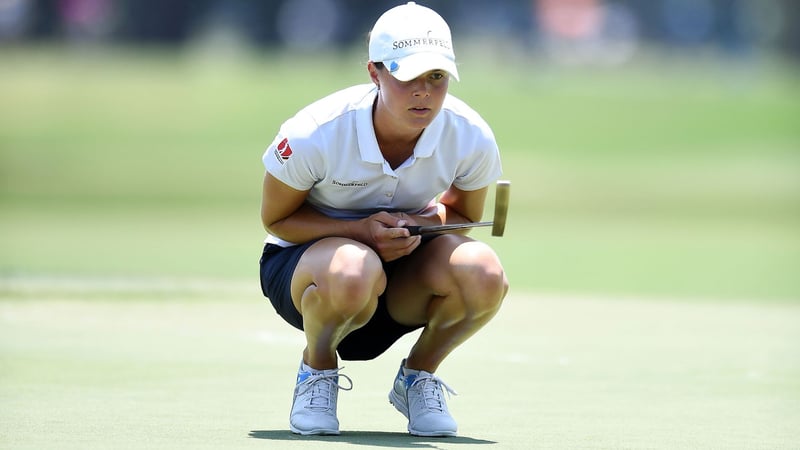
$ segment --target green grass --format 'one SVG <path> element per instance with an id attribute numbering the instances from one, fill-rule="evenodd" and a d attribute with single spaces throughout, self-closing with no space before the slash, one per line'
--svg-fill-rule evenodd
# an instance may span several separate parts
<path id="1" fill-rule="evenodd" d="M 404 418 L 389 405 L 386 396 L 391 379 L 415 335 L 407 336 L 376 361 L 343 363 L 356 388 L 340 394 L 339 416 L 343 433 L 341 437 L 301 438 L 290 434 L 287 423 L 293 379 L 303 342 L 301 334 L 281 322 L 251 283 L 74 279 L 20 279 L 0 284 L 0 447 L 17 449 L 126 448 L 344 448 L 353 444 L 371 447 L 458 449 L 466 446 L 505 449 L 572 448 L 727 449 L 796 448 L 799 441 L 800 365 L 796 344 L 800 338 L 800 310 L 796 304 L 696 303 L 591 297 L 528 296 L 514 291 L 495 320 L 443 363 L 438 374 L 460 393 L 448 401 L 461 429 L 456 439 L 414 438 L 406 434 Z"/>
<path id="2" fill-rule="evenodd" d="M 525 291 L 741 299 L 800 300 L 800 135 L 800 90 L 795 68 L 767 62 L 750 66 L 648 62 L 617 68 L 562 69 L 524 62 L 499 66 L 490 55 L 464 53 L 464 82 L 452 84 L 452 91 L 476 107 L 493 126 L 503 153 L 506 178 L 513 181 L 509 229 L 504 239 L 489 239 L 500 251 L 515 287 Z M 208 58 L 193 52 L 8 47 L 2 49 L 3 67 L 0 71 L 0 165 L 0 275 L 150 275 L 235 278 L 253 277 L 263 233 L 258 218 L 262 150 L 270 143 L 281 122 L 307 103 L 343 86 L 367 81 L 358 53 L 315 58 L 269 53 L 238 58 Z"/>
<path id="3" fill-rule="evenodd" d="M 800 358 L 800 275 L 800 92 L 796 68 L 771 61 L 721 65 L 665 59 L 615 68 L 557 68 L 524 60 L 466 52 L 461 59 L 463 81 L 451 89 L 481 112 L 494 128 L 513 189 L 509 222 L 502 240 L 481 229 L 473 233 L 497 247 L 513 288 L 497 319 L 444 362 L 439 374 L 462 394 L 450 401 L 462 436 L 446 440 L 408 437 L 402 417 L 385 402 L 386 387 L 414 337 L 407 337 L 374 363 L 345 363 L 357 389 L 340 394 L 341 437 L 299 439 L 286 430 L 293 378 L 303 337 L 278 319 L 258 289 L 257 265 L 263 233 L 258 217 L 262 153 L 283 121 L 304 105 L 340 87 L 366 81 L 360 54 L 286 56 L 278 53 L 208 58 L 198 53 L 127 49 L 2 47 L 0 55 L 0 255 L 0 448 L 342 448 L 352 446 L 404 448 L 798 448 Z"/>

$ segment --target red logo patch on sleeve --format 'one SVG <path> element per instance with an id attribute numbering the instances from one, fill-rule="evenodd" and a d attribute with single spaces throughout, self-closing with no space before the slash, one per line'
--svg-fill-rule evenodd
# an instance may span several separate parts
<path id="1" fill-rule="evenodd" d="M 292 150 L 288 142 L 288 138 L 285 138 L 278 146 L 277 148 L 281 157 L 283 160 L 287 160 L 291 157 L 292 153 Z"/>
<path id="2" fill-rule="evenodd" d="M 276 147 L 274 153 L 279 163 L 283 164 L 291 157 L 293 152 L 288 142 L 288 138 L 284 138 Z"/>

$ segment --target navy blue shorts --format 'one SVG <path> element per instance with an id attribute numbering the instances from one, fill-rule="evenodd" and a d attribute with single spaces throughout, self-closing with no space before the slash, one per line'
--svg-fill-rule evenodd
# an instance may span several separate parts
<path id="1" fill-rule="evenodd" d="M 303 330 L 303 318 L 294 305 L 291 296 L 291 281 L 296 267 L 302 255 L 315 241 L 287 248 L 271 244 L 265 245 L 260 262 L 260 274 L 262 291 L 270 300 L 276 312 L 287 322 L 299 330 Z M 422 327 L 424 325 L 408 326 L 396 322 L 389 314 L 386 304 L 385 293 L 379 297 L 376 311 L 366 325 L 354 331 L 344 338 L 337 349 L 340 358 L 346 360 L 371 360 L 385 352 L 390 346 L 404 335 Z M 392 269 L 398 260 L 383 264 L 387 279 L 391 279 Z"/>

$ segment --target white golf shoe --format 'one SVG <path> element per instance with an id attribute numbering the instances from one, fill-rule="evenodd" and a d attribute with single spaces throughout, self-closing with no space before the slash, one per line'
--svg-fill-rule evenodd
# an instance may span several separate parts
<path id="1" fill-rule="evenodd" d="M 304 370 L 302 362 L 297 377 L 297 382 L 294 392 L 294 398 L 290 416 L 290 428 L 292 432 L 303 435 L 339 435 L 339 422 L 337 416 L 338 389 L 348 390 L 352 389 L 352 381 L 348 376 L 337 373 L 342 369 L 315 370 L 308 367 Z M 341 377 L 347 380 L 349 387 L 344 387 L 338 383 Z"/>
<path id="2" fill-rule="evenodd" d="M 404 371 L 405 359 L 401 364 L 393 388 L 389 394 L 389 402 L 408 419 L 408 430 L 411 435 L 431 437 L 436 436 L 457 436 L 457 424 L 450 414 L 442 392 L 447 390 L 448 394 L 457 394 L 439 378 L 431 373 L 423 371 Z"/>

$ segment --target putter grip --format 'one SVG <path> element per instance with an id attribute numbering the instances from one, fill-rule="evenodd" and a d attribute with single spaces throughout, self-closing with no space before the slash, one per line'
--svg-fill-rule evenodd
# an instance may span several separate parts
<path id="1" fill-rule="evenodd" d="M 409 225 L 404 228 L 408 229 L 411 236 L 420 235 L 422 226 L 417 226 Z"/>

